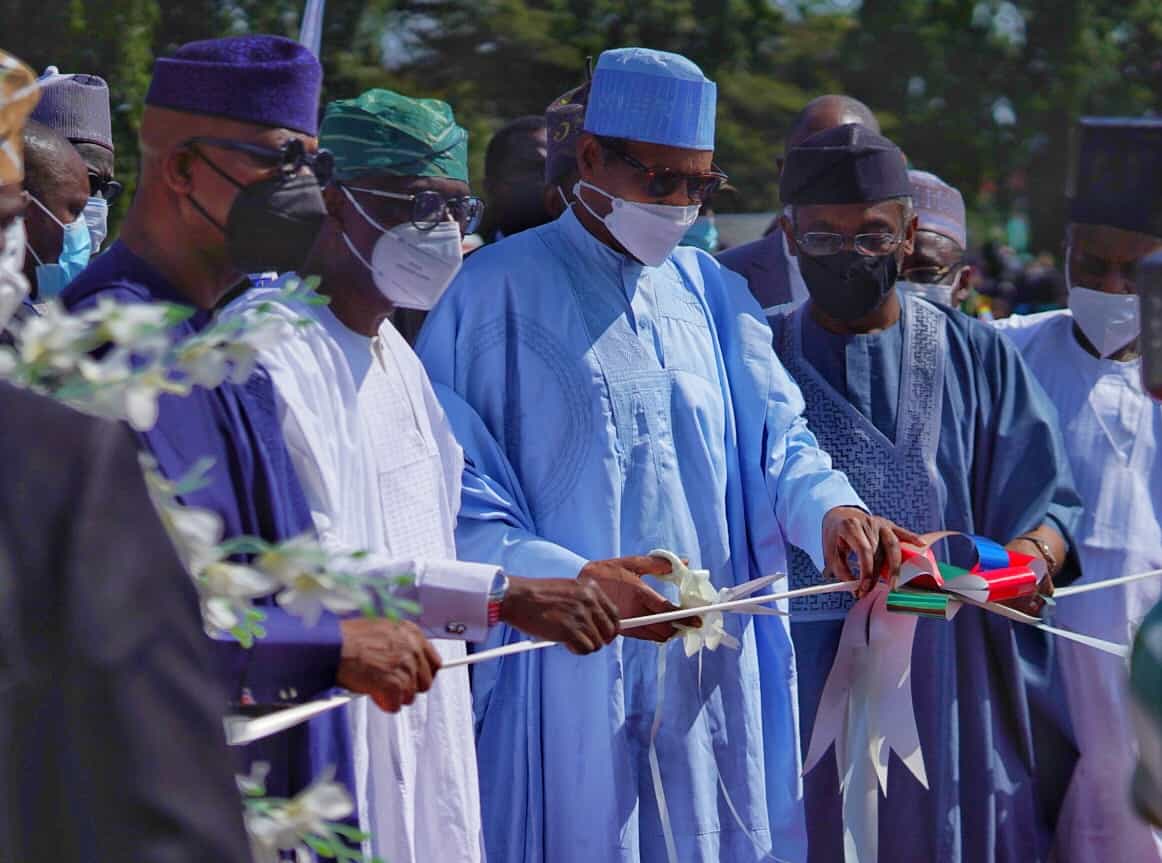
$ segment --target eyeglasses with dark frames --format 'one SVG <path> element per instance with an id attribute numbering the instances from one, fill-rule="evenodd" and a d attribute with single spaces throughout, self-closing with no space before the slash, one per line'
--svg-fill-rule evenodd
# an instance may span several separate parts
<path id="1" fill-rule="evenodd" d="M 193 136 L 182 143 L 187 146 L 201 145 L 243 153 L 260 162 L 279 168 L 282 173 L 289 175 L 297 174 L 304 166 L 310 168 L 320 185 L 326 185 L 332 177 L 334 163 L 332 155 L 327 149 L 321 149 L 313 153 L 309 152 L 301 139 L 292 138 L 277 149 L 231 139 L 206 136 Z"/>
<path id="2" fill-rule="evenodd" d="M 686 173 L 646 165 L 609 139 L 597 138 L 604 150 L 616 156 L 644 176 L 646 180 L 645 191 L 648 196 L 654 198 L 667 198 L 673 195 L 684 186 L 689 201 L 705 202 L 727 182 L 729 176 L 713 166 L 710 172 Z"/>
<path id="3" fill-rule="evenodd" d="M 413 194 L 397 193 L 354 186 L 345 186 L 349 191 L 381 198 L 411 203 L 411 223 L 417 228 L 424 231 L 431 230 L 448 219 L 449 214 L 459 225 L 462 233 L 469 234 L 475 231 L 479 226 L 484 209 L 484 202 L 477 196 L 460 196 L 448 198 L 433 190 L 422 190 Z"/>
<path id="4" fill-rule="evenodd" d="M 842 251 L 846 244 L 848 237 L 842 234 L 827 232 L 809 232 L 795 235 L 800 250 L 812 257 L 833 255 Z M 887 232 L 867 232 L 850 237 L 854 249 L 862 255 L 871 256 L 882 256 L 894 252 L 903 241 L 903 237 Z"/>

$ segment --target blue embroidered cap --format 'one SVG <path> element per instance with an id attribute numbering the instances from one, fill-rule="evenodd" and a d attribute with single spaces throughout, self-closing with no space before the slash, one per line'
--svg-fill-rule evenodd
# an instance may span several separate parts
<path id="1" fill-rule="evenodd" d="M 697 65 L 681 55 L 644 48 L 631 47 L 605 51 L 600 55 L 591 84 L 584 125 L 585 131 L 597 135 L 698 150 L 714 150 L 716 98 L 716 84 L 705 77 Z"/>
<path id="2" fill-rule="evenodd" d="M 242 36 L 192 42 L 181 46 L 173 56 L 157 59 L 145 104 L 182 112 L 214 116 L 276 128 L 286 128 L 315 137 L 318 127 L 318 109 L 322 72 L 319 62 L 308 49 L 290 39 L 265 35 Z"/>

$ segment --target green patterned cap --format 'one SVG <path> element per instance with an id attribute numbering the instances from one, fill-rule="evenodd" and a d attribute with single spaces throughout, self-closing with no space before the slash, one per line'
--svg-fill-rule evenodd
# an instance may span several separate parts
<path id="1" fill-rule="evenodd" d="M 372 89 L 354 99 L 331 102 L 326 109 L 319 133 L 319 146 L 328 149 L 334 156 L 335 176 L 340 180 L 370 172 L 383 172 L 401 176 L 441 177 L 468 182 L 468 133 L 456 124 L 451 107 L 441 100 L 411 98 L 383 89 Z"/>

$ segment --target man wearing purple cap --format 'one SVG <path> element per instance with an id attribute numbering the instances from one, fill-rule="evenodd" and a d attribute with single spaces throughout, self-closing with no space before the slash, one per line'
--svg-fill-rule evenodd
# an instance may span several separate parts
<path id="1" fill-rule="evenodd" d="M 156 63 L 141 126 L 142 169 L 138 189 L 118 241 L 71 284 L 62 299 L 71 310 L 86 309 L 105 299 L 128 303 L 169 302 L 190 308 L 191 317 L 172 328 L 175 338 L 194 334 L 206 327 L 223 298 L 246 272 L 297 269 L 312 246 L 326 213 L 315 172 L 326 164 L 314 156 L 321 68 L 312 54 L 294 42 L 277 37 L 249 36 L 191 43 Z M 161 396 L 157 424 L 141 438 L 166 477 L 177 480 L 202 459 L 213 458 L 204 486 L 183 496 L 185 503 L 215 511 L 223 520 L 225 536 L 254 535 L 269 541 L 286 540 L 312 530 L 310 514 L 281 434 L 271 376 L 260 365 L 244 385 L 228 381 L 213 390 L 198 388 L 186 397 Z M 327 615 L 312 629 L 274 606 L 267 608 L 266 635 L 251 652 L 227 642 L 215 642 L 223 674 L 236 692 L 260 703 L 308 699 L 338 684 L 371 694 L 384 709 L 395 709 L 429 685 L 439 660 L 414 625 L 377 620 L 340 620 Z M 263 755 L 279 769 L 280 793 L 302 784 L 313 768 L 305 742 L 290 732 L 275 740 Z M 343 764 L 344 751 L 328 755 Z"/>
<path id="2" fill-rule="evenodd" d="M 947 307 L 958 308 L 968 295 L 972 269 L 965 261 L 966 247 L 966 221 L 964 201 L 960 192 L 933 174 L 910 169 L 909 173 L 914 211 L 918 220 L 914 248 L 901 262 L 899 286 L 904 291 Z"/>
<path id="3" fill-rule="evenodd" d="M 108 209 L 120 193 L 122 185 L 114 179 L 115 168 L 109 92 L 106 82 L 98 76 L 87 74 L 61 74 L 55 66 L 50 66 L 40 78 L 41 98 L 32 116 L 37 121 L 65 136 L 76 149 L 86 164 L 89 184 L 89 197 L 83 214 L 90 233 L 92 254 L 98 254 L 107 234 Z"/>
<path id="4" fill-rule="evenodd" d="M 444 403 L 468 461 L 456 538 L 460 554 L 526 577 L 592 578 L 617 606 L 621 620 L 669 607 L 676 587 L 651 577 L 670 574 L 669 562 L 636 556 L 667 548 L 708 572 L 716 591 L 785 570 L 788 540 L 810 550 L 817 564 L 848 576 L 847 553 L 855 553 L 869 575 L 877 548 L 898 565 L 899 548 L 891 525 L 868 514 L 801 420 L 801 398 L 769 347 L 769 332 L 743 282 L 699 249 L 677 246 L 706 199 L 726 178 L 712 166 L 716 87 L 685 57 L 644 48 L 607 50 L 598 61 L 576 150 L 575 204 L 560 219 L 475 252 L 428 319 L 417 349 L 434 381 L 455 392 Z M 684 863 L 805 859 L 793 657 L 784 618 L 729 616 L 725 625 L 739 646 L 685 656 L 669 624 L 628 632 L 599 654 L 580 658 L 559 650 L 520 654 L 479 668 L 474 678 L 483 812 L 488 857 L 508 863 Z M 494 645 L 520 638 L 510 627 L 489 634 Z"/>

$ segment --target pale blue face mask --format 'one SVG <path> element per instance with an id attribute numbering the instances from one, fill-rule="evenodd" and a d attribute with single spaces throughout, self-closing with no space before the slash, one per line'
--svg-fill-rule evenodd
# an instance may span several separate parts
<path id="1" fill-rule="evenodd" d="M 718 231 L 713 217 L 700 216 L 688 230 L 681 241 L 680 245 L 697 247 L 707 252 L 712 253 L 718 251 L 719 239 Z"/>
<path id="2" fill-rule="evenodd" d="M 91 235 L 83 214 L 71 223 L 66 224 L 57 219 L 37 198 L 31 197 L 32 201 L 62 229 L 62 247 L 56 263 L 45 263 L 30 243 L 27 248 L 37 262 L 36 273 L 36 300 L 40 302 L 59 296 L 67 286 L 87 265 L 90 259 L 92 246 Z"/>

